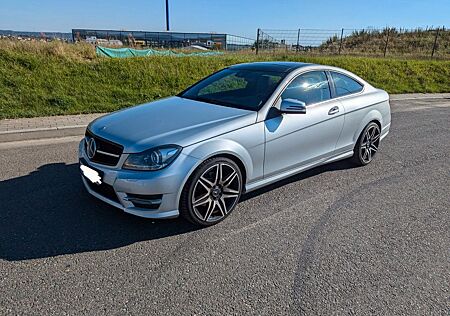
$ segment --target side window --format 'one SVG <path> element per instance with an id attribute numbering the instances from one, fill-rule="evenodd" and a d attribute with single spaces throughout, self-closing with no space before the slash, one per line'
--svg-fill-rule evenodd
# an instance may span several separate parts
<path id="1" fill-rule="evenodd" d="M 294 99 L 302 101 L 307 105 L 327 100 L 331 98 L 330 90 L 327 78 L 325 72 L 319 71 L 314 71 L 303 74 L 294 79 L 286 88 L 280 97 L 283 99 Z"/>
<path id="2" fill-rule="evenodd" d="M 363 88 L 363 86 L 359 83 L 353 79 L 343 74 L 332 72 L 331 71 L 331 76 L 334 83 L 336 89 L 336 93 L 338 97 L 343 96 L 354 93 L 360 92 Z"/>

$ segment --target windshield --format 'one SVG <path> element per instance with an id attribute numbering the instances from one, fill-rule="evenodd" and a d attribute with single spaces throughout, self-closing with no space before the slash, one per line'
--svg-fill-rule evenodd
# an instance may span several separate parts
<path id="1" fill-rule="evenodd" d="M 258 111 L 267 100 L 286 74 L 279 72 L 273 72 L 248 70 L 228 68 L 218 72 L 210 76 L 194 85 L 178 95 L 179 97 L 232 107 L 249 110 Z"/>

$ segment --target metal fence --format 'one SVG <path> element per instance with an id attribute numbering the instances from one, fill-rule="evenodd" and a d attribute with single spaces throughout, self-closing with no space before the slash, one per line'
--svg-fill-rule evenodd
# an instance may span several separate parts
<path id="1" fill-rule="evenodd" d="M 250 50 L 254 49 L 255 41 L 255 39 L 253 39 L 245 37 L 235 35 L 227 34 L 226 37 L 226 46 L 225 50 L 230 51 L 241 51 Z"/>
<path id="2" fill-rule="evenodd" d="M 195 46 L 200 46 L 208 49 L 221 50 L 237 50 L 250 49 L 254 44 L 254 40 L 247 38 L 228 34 L 206 33 L 159 32 L 135 31 L 100 30 L 73 29 L 72 32 L 73 42 L 84 41 L 96 44 L 110 46 L 126 46 L 137 47 L 160 48 L 183 48 Z"/>
<path id="3" fill-rule="evenodd" d="M 337 29 L 333 30 L 317 29 L 275 30 L 257 29 L 256 54 L 267 52 L 286 52 L 315 54 L 322 55 L 326 54 L 376 56 L 400 56 L 425 57 L 450 58 L 450 30 L 440 26 L 439 28 L 416 29 L 399 29 L 395 28 L 373 29 Z"/>

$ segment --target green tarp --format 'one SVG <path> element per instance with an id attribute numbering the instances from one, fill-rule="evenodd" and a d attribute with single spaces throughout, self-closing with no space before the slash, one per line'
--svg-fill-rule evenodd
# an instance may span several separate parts
<path id="1" fill-rule="evenodd" d="M 162 50 L 144 49 L 140 50 L 131 48 L 109 48 L 98 46 L 96 46 L 96 52 L 97 56 L 107 57 L 114 58 L 139 57 L 152 56 L 175 56 L 179 57 L 188 56 L 210 56 L 224 54 L 221 52 L 200 52 L 186 53 L 176 52 L 169 50 Z"/>

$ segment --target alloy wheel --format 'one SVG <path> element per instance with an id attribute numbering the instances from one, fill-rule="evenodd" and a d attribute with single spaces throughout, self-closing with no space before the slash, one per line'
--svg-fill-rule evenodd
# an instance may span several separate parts
<path id="1" fill-rule="evenodd" d="M 377 151 L 379 146 L 380 136 L 380 130 L 377 124 L 373 124 L 368 127 L 362 138 L 360 148 L 360 156 L 363 162 L 367 165 L 372 160 Z"/>
<path id="2" fill-rule="evenodd" d="M 234 207 L 237 203 L 240 196 L 241 185 L 241 181 L 238 173 L 232 165 L 224 162 L 218 162 L 210 167 L 202 173 L 195 184 L 192 194 L 191 201 L 194 212 L 198 219 L 205 222 L 214 222 L 219 221 L 227 215 Z"/>

